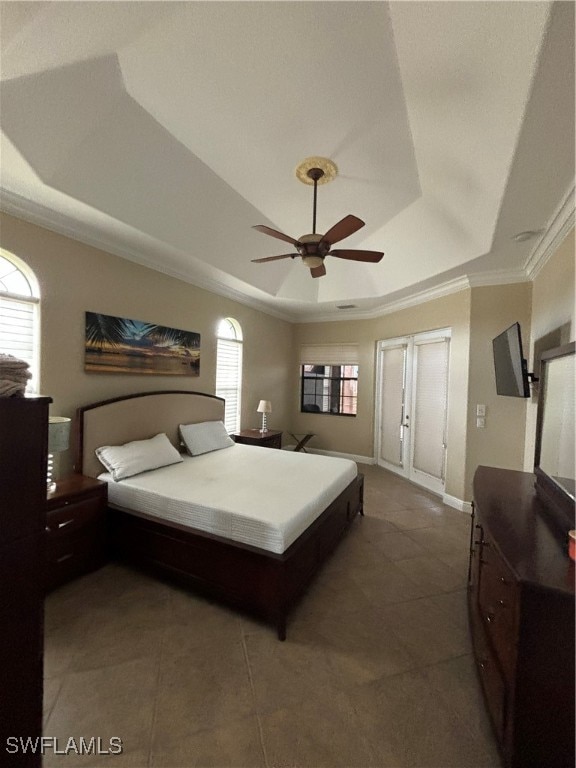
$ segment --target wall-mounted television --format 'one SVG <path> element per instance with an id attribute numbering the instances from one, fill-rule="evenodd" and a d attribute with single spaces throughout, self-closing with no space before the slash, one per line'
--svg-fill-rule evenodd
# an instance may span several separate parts
<path id="1" fill-rule="evenodd" d="M 526 398 L 530 397 L 529 376 L 527 369 L 527 362 L 523 355 L 520 323 L 515 323 L 492 340 L 497 395 Z"/>

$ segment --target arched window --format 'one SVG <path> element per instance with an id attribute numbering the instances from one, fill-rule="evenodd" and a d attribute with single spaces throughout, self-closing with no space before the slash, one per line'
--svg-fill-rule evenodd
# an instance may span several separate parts
<path id="1" fill-rule="evenodd" d="M 0 251 L 0 352 L 28 362 L 32 376 L 28 383 L 27 392 L 37 392 L 39 375 L 38 365 L 39 357 L 38 315 L 39 299 L 39 291 L 37 282 L 33 273 L 20 259 L 5 251 Z"/>
<path id="2" fill-rule="evenodd" d="M 216 391 L 216 395 L 225 399 L 225 426 L 229 434 L 238 431 L 240 427 L 241 394 L 242 376 L 242 335 L 241 328 L 237 321 L 232 318 L 227 318 L 220 321 L 217 332 Z"/>

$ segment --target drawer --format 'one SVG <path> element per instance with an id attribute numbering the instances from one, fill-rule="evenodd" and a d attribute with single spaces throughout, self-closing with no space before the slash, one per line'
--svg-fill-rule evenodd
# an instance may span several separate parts
<path id="1" fill-rule="evenodd" d="M 61 506 L 55 509 L 48 511 L 46 521 L 46 531 L 49 539 L 55 536 L 74 531 L 85 525 L 90 524 L 100 519 L 104 520 L 104 507 L 102 502 L 102 498 L 99 494 L 98 496 L 91 496 L 83 499 L 66 502 Z"/>
<path id="2" fill-rule="evenodd" d="M 74 529 L 65 529 L 57 535 L 47 537 L 46 544 L 46 555 L 48 560 L 66 553 L 87 541 L 92 541 L 96 547 L 99 543 L 105 539 L 106 531 L 104 521 L 97 519 L 96 521 Z"/>
<path id="3" fill-rule="evenodd" d="M 50 590 L 68 581 L 103 565 L 106 560 L 106 533 L 104 525 L 93 524 L 84 527 L 81 531 L 74 532 L 59 536 L 49 541 L 46 552 L 46 589 Z"/>
<path id="4" fill-rule="evenodd" d="M 269 438 L 265 438 L 258 443 L 266 447 L 270 448 L 281 449 L 281 434 L 275 435 Z"/>
<path id="5" fill-rule="evenodd" d="M 487 707 L 499 742 L 503 744 L 506 727 L 507 711 L 508 702 L 507 697 L 507 686 L 496 658 L 487 639 L 482 620 L 476 612 L 475 607 L 471 606 L 470 621 L 475 660 Z"/>
<path id="6" fill-rule="evenodd" d="M 511 572 L 495 548 L 488 540 L 482 545 L 478 597 L 478 609 L 488 637 L 508 679 L 512 681 L 515 673 L 517 636 L 518 589 L 517 584 Z"/>

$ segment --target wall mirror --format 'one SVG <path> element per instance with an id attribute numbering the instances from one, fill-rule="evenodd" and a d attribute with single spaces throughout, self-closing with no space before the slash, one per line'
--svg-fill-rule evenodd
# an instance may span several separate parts
<path id="1" fill-rule="evenodd" d="M 575 342 L 544 352 L 541 359 L 540 384 L 537 425 L 535 461 L 536 489 L 539 496 L 563 530 L 567 531 L 574 528 L 575 480 L 575 423 L 576 369 Z"/>

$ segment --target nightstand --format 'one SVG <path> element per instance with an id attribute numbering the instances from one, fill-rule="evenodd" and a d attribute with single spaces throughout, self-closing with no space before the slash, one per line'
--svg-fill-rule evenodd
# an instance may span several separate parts
<path id="1" fill-rule="evenodd" d="M 79 576 L 101 567 L 107 560 L 106 540 L 107 485 L 101 481 L 78 474 L 72 474 L 57 482 L 56 490 L 48 495 L 46 519 L 46 549 L 45 578 L 46 592 L 51 590 Z"/>
<path id="2" fill-rule="evenodd" d="M 246 429 L 232 435 L 232 437 L 236 443 L 260 446 L 270 448 L 281 449 L 282 431 L 269 430 L 262 432 L 258 429 Z"/>

